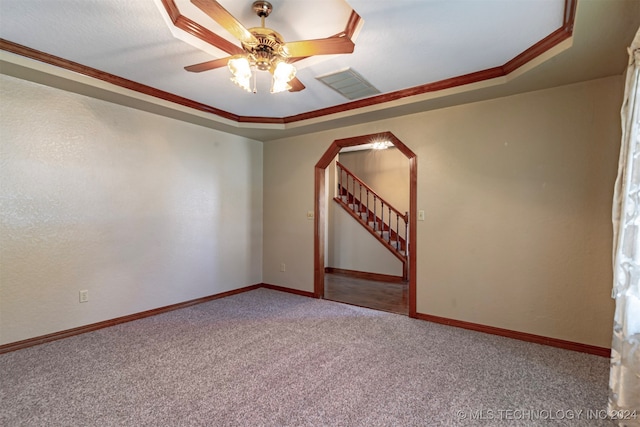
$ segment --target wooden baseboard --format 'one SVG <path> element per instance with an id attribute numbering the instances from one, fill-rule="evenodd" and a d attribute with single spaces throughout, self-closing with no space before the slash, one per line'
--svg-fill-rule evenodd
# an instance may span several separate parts
<path id="1" fill-rule="evenodd" d="M 325 267 L 325 273 L 331 274 L 335 274 L 361 279 L 368 280 L 385 282 L 390 283 L 397 283 L 402 284 L 406 283 L 402 276 L 398 276 L 382 274 L 352 270 L 329 267 Z"/>
<path id="2" fill-rule="evenodd" d="M 262 284 L 257 284 L 213 295 L 171 305 L 116 318 L 83 326 L 15 342 L 2 345 L 0 345 L 0 354 L 6 353 L 21 349 L 65 338 L 128 322 L 195 305 L 241 293 L 257 289 L 263 286 Z"/>
<path id="3" fill-rule="evenodd" d="M 213 295 L 142 312 L 62 331 L 2 345 L 0 345 L 0 354 L 6 353 L 49 342 L 140 319 L 210 301 L 253 290 L 263 287 L 269 289 L 314 298 L 316 297 L 313 292 L 304 291 L 271 284 L 261 283 Z M 611 349 L 607 348 L 552 338 L 479 324 L 420 313 L 416 313 L 415 318 L 422 320 L 506 337 L 595 355 L 609 358 Z"/>
<path id="4" fill-rule="evenodd" d="M 522 332 L 505 329 L 469 322 L 452 319 L 420 313 L 416 313 L 416 318 L 422 320 L 486 333 L 520 340 L 574 351 L 586 353 L 608 358 L 610 357 L 611 350 L 608 348 L 579 343 Z"/>
<path id="5" fill-rule="evenodd" d="M 316 297 L 313 292 L 304 291 L 275 285 L 263 283 L 262 282 L 261 287 L 262 287 L 273 290 L 290 293 L 307 297 L 316 298 Z"/>

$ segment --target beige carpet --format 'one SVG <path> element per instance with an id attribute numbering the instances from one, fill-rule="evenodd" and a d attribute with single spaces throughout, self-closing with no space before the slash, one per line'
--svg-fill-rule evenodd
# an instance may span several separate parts
<path id="1" fill-rule="evenodd" d="M 551 425 L 615 425 L 603 417 L 607 399 L 608 359 L 411 319 L 403 316 L 264 289 L 260 289 L 215 301 L 22 350 L 0 355 L 0 426 L 344 426 Z"/>

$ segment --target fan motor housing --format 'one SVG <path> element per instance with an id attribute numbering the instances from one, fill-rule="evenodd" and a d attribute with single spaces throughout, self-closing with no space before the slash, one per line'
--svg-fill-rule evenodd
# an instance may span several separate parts
<path id="1" fill-rule="evenodd" d="M 255 63 L 257 68 L 264 71 L 271 69 L 272 65 L 278 60 L 285 60 L 289 56 L 284 48 L 285 43 L 281 35 L 272 29 L 261 27 L 249 28 L 249 30 L 259 42 L 257 44 L 251 43 L 242 43 L 243 48 L 250 54 Z"/>

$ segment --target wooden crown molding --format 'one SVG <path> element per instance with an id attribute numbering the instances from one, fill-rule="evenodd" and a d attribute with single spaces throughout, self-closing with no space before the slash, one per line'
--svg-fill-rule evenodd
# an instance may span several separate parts
<path id="1" fill-rule="evenodd" d="M 166 11 L 174 26 L 199 39 L 231 55 L 240 54 L 244 53 L 244 50 L 238 46 L 210 31 L 210 30 L 187 17 L 181 14 L 174 0 L 162 0 L 162 3 Z"/>
<path id="2" fill-rule="evenodd" d="M 0 38 L 0 49 L 113 84 L 137 92 L 203 112 L 212 114 L 239 123 L 270 124 L 288 124 L 377 105 L 431 92 L 435 92 L 506 76 L 566 40 L 572 36 L 578 0 L 565 0 L 563 25 L 555 31 L 503 65 L 414 87 L 295 115 L 277 118 L 272 117 L 242 116 L 139 83 L 90 67 L 6 40 Z M 241 48 L 212 32 L 206 28 L 181 14 L 174 0 L 161 0 L 174 26 L 232 55 L 244 52 Z M 344 31 L 332 37 L 352 37 L 361 21 L 361 17 L 353 10 Z"/>
<path id="3" fill-rule="evenodd" d="M 240 116 L 208 105 L 204 104 L 146 85 L 124 78 L 90 67 L 33 49 L 19 44 L 0 38 L 0 49 L 9 52 L 45 63 L 103 81 L 123 88 L 181 105 L 200 111 L 213 114 L 236 122 L 240 121 Z"/>
<path id="4" fill-rule="evenodd" d="M 575 17 L 575 12 L 578 0 L 565 0 L 565 6 L 564 21 L 562 27 L 552 33 L 503 65 L 418 86 L 347 103 L 283 118 L 285 123 L 290 123 L 367 107 L 405 98 L 471 84 L 483 81 L 506 76 L 559 44 L 572 36 Z"/>

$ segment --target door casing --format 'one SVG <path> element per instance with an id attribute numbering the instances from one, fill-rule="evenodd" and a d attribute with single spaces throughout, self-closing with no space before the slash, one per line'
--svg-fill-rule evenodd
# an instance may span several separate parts
<path id="1" fill-rule="evenodd" d="M 417 270 L 416 265 L 417 241 L 417 155 L 389 131 L 375 134 L 365 135 L 342 139 L 334 140 L 315 166 L 314 176 L 314 294 L 316 298 L 324 298 L 325 243 L 327 206 L 326 169 L 342 148 L 366 144 L 376 141 L 389 141 L 402 153 L 409 159 L 409 193 L 410 197 L 409 204 L 409 284 L 408 288 L 409 316 L 416 317 L 416 290 Z"/>

